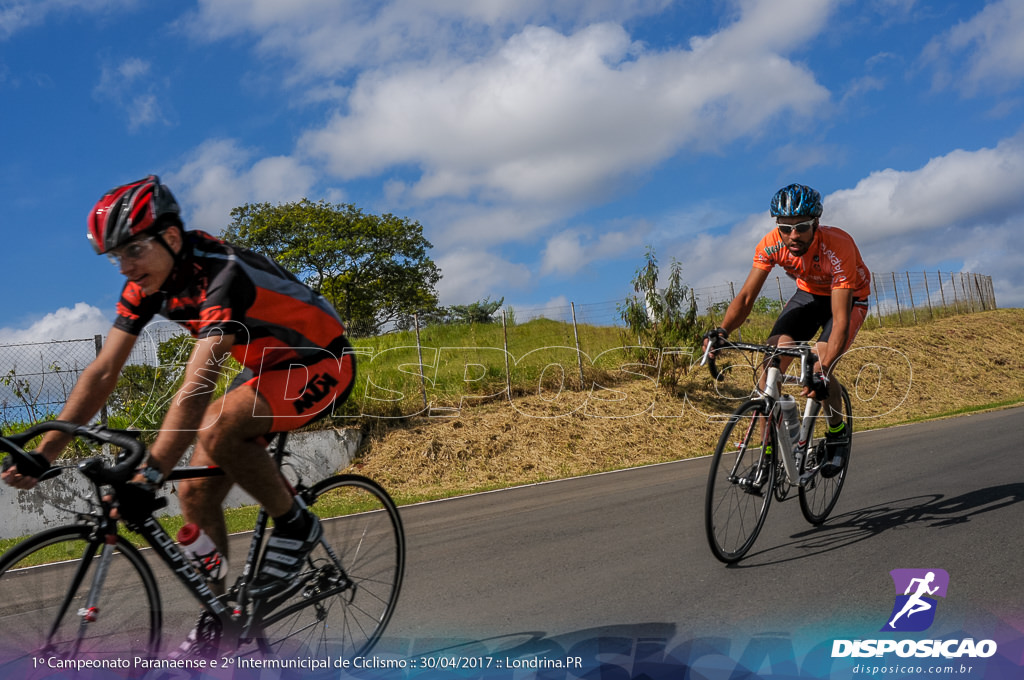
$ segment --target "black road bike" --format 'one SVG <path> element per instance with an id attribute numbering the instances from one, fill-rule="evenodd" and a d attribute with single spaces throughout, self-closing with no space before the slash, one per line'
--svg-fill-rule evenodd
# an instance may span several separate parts
<path id="1" fill-rule="evenodd" d="M 88 511 L 79 513 L 72 524 L 42 531 L 15 545 L 0 557 L 0 677 L 12 677 L 8 671 L 30 668 L 41 659 L 154 658 L 176 646 L 182 639 L 162 641 L 163 610 L 159 582 L 144 555 L 119 530 L 120 525 L 141 536 L 203 608 L 201 635 L 221 654 L 232 656 L 350 658 L 366 654 L 379 639 L 395 608 L 404 575 L 405 541 L 399 511 L 385 490 L 369 478 L 343 473 L 307 484 L 289 464 L 283 433 L 268 450 L 280 468 L 288 466 L 294 493 L 322 520 L 323 537 L 306 561 L 300 576 L 282 592 L 255 597 L 250 588 L 259 567 L 269 520 L 266 510 L 260 509 L 241 573 L 223 595 L 217 595 L 152 514 L 167 502 L 129 482 L 147 451 L 131 432 L 50 420 L 17 434 L 0 437 L 0 450 L 11 455 L 23 474 L 39 475 L 39 467 L 23 448 L 38 435 L 53 429 L 120 449 L 112 465 L 108 456 L 91 458 L 72 466 L 50 468 L 42 480 L 73 467 L 90 481 L 93 491 Z M 218 467 L 177 467 L 168 481 L 223 475 Z"/>

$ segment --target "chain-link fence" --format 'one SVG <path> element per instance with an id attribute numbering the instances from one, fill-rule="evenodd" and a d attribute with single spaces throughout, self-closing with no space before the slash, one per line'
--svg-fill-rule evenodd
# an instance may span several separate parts
<path id="1" fill-rule="evenodd" d="M 82 372 L 97 355 L 104 342 L 103 335 L 85 339 L 0 345 L 0 427 L 33 422 L 56 416 L 63 407 L 71 390 Z M 148 327 L 140 336 L 128 359 L 129 364 L 157 365 L 157 348 L 163 341 L 183 331 L 170 322 L 159 322 Z"/>
<path id="2" fill-rule="evenodd" d="M 622 354 L 622 346 L 637 342 L 629 338 L 620 311 L 624 301 L 577 304 L 569 301 L 544 306 L 507 308 L 495 316 L 501 322 L 458 328 L 445 324 L 420 324 L 412 331 L 356 340 L 361 376 L 358 398 L 375 406 L 368 411 L 387 412 L 391 405 L 407 416 L 409 399 L 427 404 L 435 401 L 427 392 L 463 394 L 471 382 L 476 394 L 512 393 L 512 384 L 522 378 L 534 385 L 550 384 L 553 391 L 567 384 L 588 384 L 583 373 L 604 363 L 615 369 L 630 360 Z M 0 345 L 0 427 L 56 416 L 75 382 L 103 344 L 102 336 L 79 340 Z M 971 273 L 905 272 L 872 274 L 872 294 L 866 327 L 908 325 L 944 316 L 994 309 L 996 304 L 991 277 Z M 733 282 L 688 291 L 691 299 L 710 324 L 717 325 L 741 284 Z M 159 345 L 183 330 L 167 321 L 149 325 L 138 341 L 128 363 L 157 366 Z M 796 290 L 794 280 L 780 276 L 768 278 L 756 306 L 769 316 L 777 313 Z"/>
<path id="3" fill-rule="evenodd" d="M 928 272 L 872 273 L 872 291 L 867 326 L 905 325 L 950 315 L 995 309 L 997 304 L 991 276 L 971 273 L 935 271 Z M 619 312 L 620 302 L 608 302 L 573 305 L 569 302 L 538 307 L 512 309 L 516 323 L 541 317 L 573 324 L 573 311 L 577 323 L 598 326 L 623 326 Z M 690 289 L 700 316 L 709 316 L 712 322 L 720 321 L 726 308 L 739 290 L 741 283 L 730 282 L 715 286 Z M 773 303 L 764 306 L 770 309 L 780 309 L 796 291 L 795 281 L 789 277 L 775 276 L 769 278 L 762 289 L 760 298 Z"/>

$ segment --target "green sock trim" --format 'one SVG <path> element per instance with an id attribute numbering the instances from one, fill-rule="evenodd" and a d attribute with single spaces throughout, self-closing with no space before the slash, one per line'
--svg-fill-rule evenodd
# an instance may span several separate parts
<path id="1" fill-rule="evenodd" d="M 845 421 L 836 426 L 832 427 L 831 425 L 828 429 L 828 432 L 834 434 L 842 431 L 845 427 Z"/>

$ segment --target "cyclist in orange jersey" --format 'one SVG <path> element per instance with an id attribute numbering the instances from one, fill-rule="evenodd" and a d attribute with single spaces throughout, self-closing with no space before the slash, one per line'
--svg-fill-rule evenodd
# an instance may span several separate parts
<path id="1" fill-rule="evenodd" d="M 786 304 L 770 332 L 769 345 L 810 341 L 816 332 L 822 331 L 816 342 L 817 360 L 813 387 L 803 389 L 804 396 L 813 396 L 825 403 L 829 426 L 826 436 L 830 459 L 822 468 L 822 476 L 833 476 L 841 470 L 850 448 L 850 435 L 844 422 L 840 388 L 831 369 L 852 343 L 867 314 L 870 289 L 870 274 L 852 237 L 841 229 L 820 224 L 823 206 L 820 194 L 808 186 L 792 184 L 779 190 L 771 200 L 770 213 L 776 220 L 776 227 L 762 238 L 755 249 L 752 267 L 741 289 L 727 309 L 720 328 L 708 332 L 705 343 L 726 337 L 746 320 L 771 270 L 778 264 L 796 281 L 798 290 Z M 791 359 L 784 357 L 780 368 L 784 371 Z"/>

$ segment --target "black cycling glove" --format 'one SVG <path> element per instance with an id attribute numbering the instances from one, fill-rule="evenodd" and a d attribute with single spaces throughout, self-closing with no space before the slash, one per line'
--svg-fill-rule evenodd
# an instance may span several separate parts
<path id="1" fill-rule="evenodd" d="M 39 479 L 50 469 L 51 465 L 49 461 L 41 454 L 34 452 L 26 453 L 32 464 L 23 461 L 23 467 L 28 467 L 28 470 L 23 470 L 19 468 L 19 473 L 25 476 Z M 8 455 L 4 460 L 2 466 L 3 471 L 7 471 L 16 465 L 13 455 Z"/>
<path id="2" fill-rule="evenodd" d="M 727 340 L 729 332 L 723 328 L 720 327 L 709 330 L 704 334 L 704 338 L 708 340 L 709 344 L 712 348 L 719 346 Z"/>
<path id="3" fill-rule="evenodd" d="M 828 385 L 828 380 L 822 373 L 818 372 L 813 374 L 811 382 L 810 389 L 814 394 L 817 400 L 823 400 L 827 398 L 829 394 Z"/>

